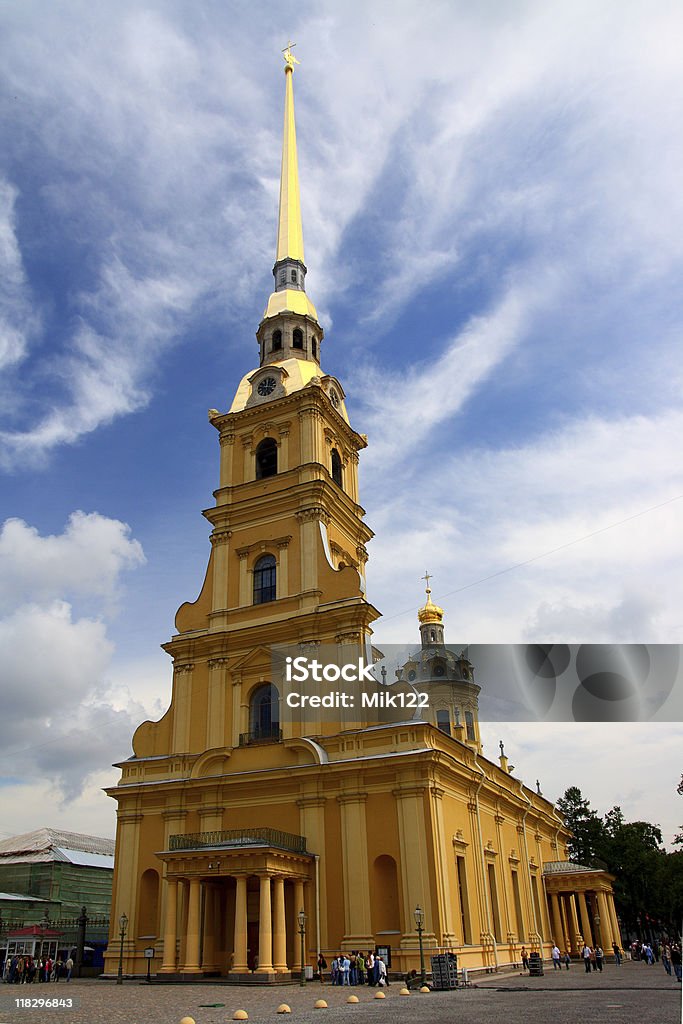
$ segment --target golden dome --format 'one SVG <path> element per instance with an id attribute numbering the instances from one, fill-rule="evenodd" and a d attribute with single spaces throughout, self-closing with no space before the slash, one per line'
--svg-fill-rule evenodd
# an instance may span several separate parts
<path id="1" fill-rule="evenodd" d="M 442 623 L 444 614 L 443 609 L 432 602 L 431 597 L 431 588 L 426 587 L 427 601 L 423 607 L 418 610 L 418 619 L 421 624 Z"/>

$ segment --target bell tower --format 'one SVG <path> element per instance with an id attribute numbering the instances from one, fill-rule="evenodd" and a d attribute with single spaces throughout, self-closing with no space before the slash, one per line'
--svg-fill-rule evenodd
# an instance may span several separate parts
<path id="1" fill-rule="evenodd" d="M 172 704 L 162 722 L 142 724 L 134 739 L 135 754 L 196 753 L 213 748 L 248 746 L 250 740 L 287 739 L 282 733 L 270 657 L 274 645 L 344 646 L 343 656 L 354 657 L 368 649 L 372 623 L 380 614 L 365 598 L 366 545 L 372 536 L 358 500 L 358 455 L 368 442 L 350 424 L 341 382 L 321 369 L 322 328 L 306 291 L 292 82 L 295 59 L 289 47 L 285 53 L 285 111 L 276 258 L 274 268 L 275 285 L 258 328 L 259 365 L 242 377 L 228 411 L 209 410 L 209 421 L 219 436 L 220 476 L 214 506 L 203 512 L 212 527 L 210 560 L 198 600 L 182 605 L 176 616 L 176 634 L 164 647 L 175 663 Z M 308 733 L 335 732 L 336 724 L 307 725 Z M 299 733 L 305 726 L 298 722 L 282 728 Z"/>

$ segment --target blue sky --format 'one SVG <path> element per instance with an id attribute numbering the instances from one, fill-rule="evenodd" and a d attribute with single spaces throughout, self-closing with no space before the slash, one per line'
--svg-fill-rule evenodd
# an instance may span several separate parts
<path id="1" fill-rule="evenodd" d="M 681 7 L 673 3 L 428 3 L 284 3 L 273 9 L 230 3 L 25 3 L 1 11 L 3 149 L 0 155 L 0 572 L 5 831 L 9 834 L 59 820 L 85 832 L 112 834 L 114 805 L 99 790 L 117 777 L 106 765 L 127 754 L 134 724 L 166 709 L 171 675 L 160 644 L 171 636 L 175 609 L 199 591 L 209 550 L 205 509 L 217 484 L 218 446 L 205 411 L 228 408 L 239 378 L 255 364 L 257 326 L 272 284 L 283 95 L 280 51 L 289 37 L 297 41 L 296 105 L 309 292 L 326 329 L 322 365 L 344 382 L 353 425 L 370 437 L 362 462 L 362 500 L 376 537 L 370 546 L 369 597 L 385 615 L 376 632 L 378 643 L 413 640 L 425 567 L 447 615 L 448 637 L 471 641 L 682 642 L 681 322 L 683 254 Z M 660 821 L 670 838 L 680 820 L 681 725 L 526 726 L 505 728 L 506 748 L 522 776 L 554 796 L 576 783 L 602 812 L 620 802 L 627 817 Z M 485 748 L 495 754 L 500 728 L 495 726 Z M 470 587 L 509 566 L 525 566 Z"/>

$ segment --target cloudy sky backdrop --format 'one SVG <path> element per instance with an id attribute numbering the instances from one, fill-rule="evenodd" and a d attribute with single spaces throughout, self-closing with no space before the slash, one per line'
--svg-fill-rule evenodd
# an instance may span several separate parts
<path id="1" fill-rule="evenodd" d="M 371 440 L 362 460 L 362 498 L 376 536 L 370 547 L 369 596 L 383 613 L 377 643 L 413 640 L 425 568 L 447 613 L 448 636 L 473 642 L 683 642 L 682 426 L 683 123 L 682 8 L 677 2 L 519 2 L 339 3 L 131 2 L 25 1 L 2 5 L 0 203 L 0 753 L 2 836 L 50 824 L 102 835 L 114 834 L 114 806 L 100 791 L 117 778 L 109 763 L 127 757 L 135 724 L 166 709 L 172 675 L 159 644 L 170 638 L 176 607 L 199 593 L 209 549 L 205 509 L 218 480 L 218 447 L 205 410 L 228 407 L 237 382 L 256 362 L 255 332 L 272 284 L 283 94 L 280 50 L 291 37 L 301 62 L 295 82 L 308 288 L 326 329 L 323 366 L 345 382 L 353 424 Z M 681 724 L 516 725 L 489 729 L 485 751 L 493 757 L 500 737 L 519 774 L 553 798 L 576 783 L 602 813 L 618 802 L 627 817 L 658 821 L 670 841 L 680 821 Z"/>

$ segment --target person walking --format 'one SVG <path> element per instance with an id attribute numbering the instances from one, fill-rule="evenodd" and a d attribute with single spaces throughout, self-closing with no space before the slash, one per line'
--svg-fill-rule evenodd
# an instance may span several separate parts
<path id="1" fill-rule="evenodd" d="M 586 973 L 591 973 L 591 950 L 587 943 L 585 944 L 582 951 L 582 955 L 584 963 Z"/>
<path id="2" fill-rule="evenodd" d="M 622 961 L 621 950 L 618 943 L 614 942 L 612 947 L 614 952 L 615 960 L 616 965 L 620 967 Z"/>
<path id="3" fill-rule="evenodd" d="M 673 943 L 671 947 L 671 964 L 678 982 L 681 983 L 682 973 L 681 948 L 678 943 Z"/>
<path id="4" fill-rule="evenodd" d="M 667 974 L 671 976 L 672 972 L 671 967 L 671 948 L 667 941 L 663 941 L 661 948 L 661 957 L 662 963 Z"/>
<path id="5" fill-rule="evenodd" d="M 604 952 L 602 948 L 598 945 L 595 949 L 595 959 L 596 969 L 602 973 L 603 966 Z"/>
<path id="6" fill-rule="evenodd" d="M 568 950 L 565 950 L 562 958 L 565 965 L 566 970 L 568 971 L 570 967 L 571 959 L 570 955 Z"/>
<path id="7" fill-rule="evenodd" d="M 551 956 L 553 964 L 554 970 L 561 970 L 561 962 L 560 964 L 561 953 L 559 947 L 555 944 L 552 948 L 551 952 Z"/>
<path id="8" fill-rule="evenodd" d="M 324 985 L 324 971 L 328 968 L 327 962 L 322 952 L 320 952 L 317 963 L 320 981 Z"/>
<path id="9" fill-rule="evenodd" d="M 524 945 L 521 950 L 521 958 L 523 970 L 528 971 L 529 967 L 528 955 Z"/>

